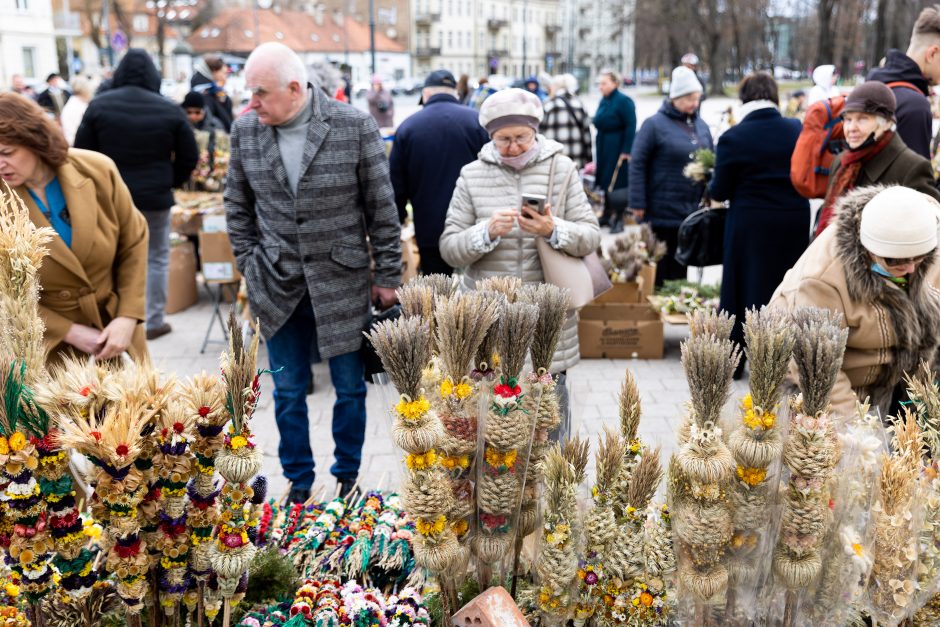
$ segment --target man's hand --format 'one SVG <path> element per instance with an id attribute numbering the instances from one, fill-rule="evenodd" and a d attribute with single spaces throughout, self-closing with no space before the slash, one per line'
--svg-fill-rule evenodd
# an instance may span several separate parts
<path id="1" fill-rule="evenodd" d="M 545 214 L 540 214 L 528 207 L 524 207 L 519 215 L 518 220 L 521 229 L 525 232 L 544 237 L 549 238 L 554 231 L 554 220 L 551 211 L 551 207 L 549 203 L 545 203 Z"/>
<path id="2" fill-rule="evenodd" d="M 96 354 L 101 331 L 89 326 L 76 323 L 73 323 L 63 339 L 64 342 L 76 348 L 83 353 L 91 355 Z"/>
<path id="3" fill-rule="evenodd" d="M 94 354 L 97 360 L 105 360 L 119 356 L 128 349 L 135 329 L 139 321 L 128 317 L 117 317 L 110 322 L 100 334 Z"/>
<path id="4" fill-rule="evenodd" d="M 512 229 L 519 214 L 516 209 L 502 209 L 494 212 L 489 221 L 488 230 L 489 236 L 492 241 L 509 233 Z"/>
<path id="5" fill-rule="evenodd" d="M 628 210 L 633 214 L 633 216 L 637 222 L 642 222 L 645 217 L 645 209 L 632 208 Z"/>
<path id="6" fill-rule="evenodd" d="M 398 301 L 398 298 L 396 289 L 383 287 L 376 285 L 372 285 L 371 290 L 371 302 L 378 305 L 383 310 L 390 308 Z"/>

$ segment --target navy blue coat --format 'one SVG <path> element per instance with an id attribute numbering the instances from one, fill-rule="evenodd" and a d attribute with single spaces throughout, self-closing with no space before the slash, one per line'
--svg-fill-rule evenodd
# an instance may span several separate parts
<path id="1" fill-rule="evenodd" d="M 690 116 L 680 113 L 667 98 L 658 112 L 644 122 L 634 142 L 629 169 L 630 189 L 630 207 L 647 211 L 644 219 L 655 227 L 676 228 L 690 213 L 697 210 L 704 191 L 704 185 L 695 183 L 683 175 L 683 170 L 688 163 L 693 160 L 695 151 L 704 148 L 713 149 L 713 143 L 708 125 L 696 114 Z"/>
<path id="2" fill-rule="evenodd" d="M 809 244 L 810 210 L 808 201 L 797 193 L 790 180 L 790 159 L 802 127 L 798 120 L 785 118 L 774 108 L 754 110 L 718 138 L 716 164 L 709 190 L 712 199 L 731 201 L 726 223 L 721 291 L 721 308 L 737 316 L 731 339 L 742 342 L 745 309 L 767 304 L 776 288 Z"/>
<path id="3" fill-rule="evenodd" d="M 404 221 L 407 202 L 411 202 L 418 246 L 436 248 L 445 223 L 447 211 L 462 167 L 476 159 L 480 149 L 491 139 L 480 124 L 477 110 L 459 104 L 455 97 L 439 93 L 429 99 L 422 110 L 409 117 L 398 127 L 390 156 L 390 174 L 400 219 Z"/>
<path id="4" fill-rule="evenodd" d="M 614 90 L 610 95 L 602 98 L 592 122 L 597 130 L 596 141 L 596 188 L 606 190 L 610 185 L 620 154 L 628 154 L 632 152 L 636 129 L 636 116 L 635 105 L 632 99 L 618 90 Z M 615 185 L 616 189 L 627 188 L 629 179 L 627 166 L 623 164 Z"/>

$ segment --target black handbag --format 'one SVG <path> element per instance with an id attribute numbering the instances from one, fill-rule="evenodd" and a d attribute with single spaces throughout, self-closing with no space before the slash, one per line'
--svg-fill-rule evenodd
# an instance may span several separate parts
<path id="1" fill-rule="evenodd" d="M 374 383 L 373 375 L 385 372 L 384 366 L 374 347 L 368 337 L 364 337 L 360 350 L 360 352 L 365 368 L 364 376 L 366 381 Z M 398 303 L 383 311 L 378 311 L 373 308 L 371 319 L 366 329 L 366 333 L 370 332 L 378 323 L 388 320 L 395 320 L 401 316 L 401 307 Z"/>
<path id="2" fill-rule="evenodd" d="M 629 187 L 614 188 L 619 178 L 621 167 L 623 164 L 623 159 L 619 159 L 610 184 L 605 195 L 605 201 L 604 216 L 612 216 L 622 217 L 629 205 Z"/>
<path id="3" fill-rule="evenodd" d="M 675 257 L 676 261 L 685 266 L 701 267 L 718 265 L 723 262 L 725 224 L 728 210 L 724 208 L 711 208 L 706 206 L 689 215 L 682 223 L 679 228 L 677 246 Z"/>

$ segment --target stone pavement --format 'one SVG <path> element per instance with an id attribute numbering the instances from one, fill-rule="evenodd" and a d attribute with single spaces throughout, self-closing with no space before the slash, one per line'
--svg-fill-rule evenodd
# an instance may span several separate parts
<path id="1" fill-rule="evenodd" d="M 664 461 L 674 449 L 674 433 L 689 395 L 680 360 L 680 342 L 688 335 L 686 326 L 665 325 L 665 352 L 663 360 L 613 359 L 586 359 L 568 372 L 572 412 L 572 432 L 591 439 L 593 447 L 605 426 L 618 428 L 617 398 L 626 368 L 632 372 L 640 388 L 643 412 L 640 433 L 648 443 L 662 447 Z M 219 356 L 224 348 L 221 331 L 216 323 L 212 337 L 218 342 L 209 344 L 204 355 L 198 352 L 209 321 L 211 309 L 207 293 L 203 290 L 198 305 L 167 318 L 174 329 L 172 333 L 149 343 L 154 365 L 161 370 L 184 378 L 203 371 L 218 372 Z M 400 474 L 402 455 L 390 438 L 391 417 L 388 410 L 397 399 L 393 389 L 369 384 L 367 400 L 367 432 L 359 481 L 368 488 L 397 486 Z M 328 472 L 333 460 L 331 421 L 334 396 L 327 364 L 314 364 L 315 393 L 308 397 L 311 443 L 317 467 L 317 484 L 332 492 L 335 482 Z M 264 472 L 269 478 L 272 496 L 280 496 L 287 490 L 287 483 L 281 471 L 277 454 L 279 436 L 275 422 L 272 394 L 273 384 L 270 375 L 264 375 L 262 382 L 262 397 L 252 426 L 264 455 Z M 259 367 L 267 367 L 267 356 L 263 342 L 259 351 Z M 742 395 L 747 386 L 738 382 L 733 397 Z M 715 279 L 716 269 L 709 268 L 705 279 Z"/>

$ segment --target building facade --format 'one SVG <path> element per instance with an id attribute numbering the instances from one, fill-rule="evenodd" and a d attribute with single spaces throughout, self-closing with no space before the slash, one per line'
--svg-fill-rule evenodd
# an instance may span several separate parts
<path id="1" fill-rule="evenodd" d="M 563 19 L 561 46 L 564 52 L 560 64 L 564 71 L 574 73 L 583 83 L 594 79 L 601 70 L 612 68 L 626 77 L 633 76 L 635 69 L 635 40 L 634 33 L 636 0 L 560 0 L 564 3 L 561 8 Z"/>
<path id="2" fill-rule="evenodd" d="M 559 0 L 412 0 L 413 24 L 413 74 L 420 77 L 436 69 L 448 69 L 456 75 L 466 74 L 472 78 L 496 74 L 515 79 L 557 71 L 563 53 L 560 44 L 562 17 Z"/>
<path id="3" fill-rule="evenodd" d="M 56 50 L 55 30 L 51 0 L 0 0 L 0 90 L 10 86 L 13 75 L 20 74 L 30 83 L 42 83 L 49 73 L 57 72 L 59 67 Z"/>

